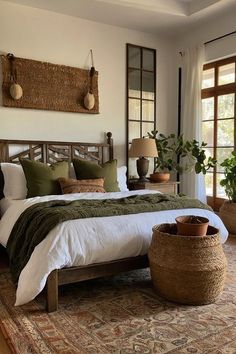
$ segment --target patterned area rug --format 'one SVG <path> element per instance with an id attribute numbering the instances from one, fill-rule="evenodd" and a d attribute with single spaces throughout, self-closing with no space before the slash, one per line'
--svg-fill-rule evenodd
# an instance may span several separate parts
<path id="1" fill-rule="evenodd" d="M 25 354 L 41 354 L 61 353 L 65 354 L 84 353 L 118 353 L 124 354 L 133 353 L 172 353 L 176 354 L 193 353 L 232 354 L 236 352 L 236 242 L 229 242 L 224 246 L 229 262 L 229 270 L 225 289 L 219 300 L 214 304 L 199 307 L 179 305 L 166 301 L 158 297 L 153 290 L 148 270 L 131 272 L 121 276 L 85 282 L 75 285 L 61 288 L 59 296 L 60 309 L 57 313 L 47 314 L 44 309 L 45 303 L 42 295 L 30 303 L 21 307 L 13 307 L 15 292 L 8 270 L 0 274 L 0 309 L 1 327 L 8 341 L 14 349 L 14 353 Z"/>

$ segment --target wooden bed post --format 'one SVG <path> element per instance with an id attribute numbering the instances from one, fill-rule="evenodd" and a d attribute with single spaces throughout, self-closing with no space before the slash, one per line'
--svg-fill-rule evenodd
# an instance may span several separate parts
<path id="1" fill-rule="evenodd" d="M 109 132 L 107 134 L 107 142 L 109 145 L 109 160 L 112 160 L 113 158 L 113 141 L 112 134 L 113 133 Z"/>
<path id="2" fill-rule="evenodd" d="M 1 142 L 0 145 L 0 162 L 8 162 L 9 156 L 9 147 L 7 143 L 3 142 Z"/>
<path id="3" fill-rule="evenodd" d="M 52 271 L 49 276 L 48 276 L 46 285 L 47 287 L 47 311 L 49 312 L 53 312 L 58 310 L 58 271 L 57 269 L 53 271 Z"/>

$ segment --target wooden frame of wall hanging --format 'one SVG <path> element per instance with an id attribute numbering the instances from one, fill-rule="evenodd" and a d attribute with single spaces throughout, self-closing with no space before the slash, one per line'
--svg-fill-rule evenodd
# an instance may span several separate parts
<path id="1" fill-rule="evenodd" d="M 95 97 L 95 105 L 90 111 L 84 107 L 84 98 L 88 91 L 90 83 L 90 70 L 83 69 L 62 65 L 53 64 L 29 59 L 14 57 L 14 69 L 17 73 L 17 81 L 23 89 L 23 95 L 19 100 L 14 100 L 10 94 L 10 87 L 12 83 L 10 65 L 9 59 L 5 55 L 1 55 L 3 82 L 2 86 L 3 106 L 19 108 L 27 108 L 58 111 L 86 113 L 91 114 L 99 114 L 98 73 L 96 70 L 93 80 L 93 93 Z"/>

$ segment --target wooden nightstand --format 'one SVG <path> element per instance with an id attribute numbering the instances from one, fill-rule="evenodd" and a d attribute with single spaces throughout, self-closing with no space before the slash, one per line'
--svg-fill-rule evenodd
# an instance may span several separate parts
<path id="1" fill-rule="evenodd" d="M 134 190 L 145 189 L 156 190 L 166 194 L 177 194 L 178 192 L 177 188 L 180 182 L 176 182 L 170 181 L 161 183 L 147 182 L 140 182 L 137 180 L 129 180 L 128 185 L 129 190 Z"/>

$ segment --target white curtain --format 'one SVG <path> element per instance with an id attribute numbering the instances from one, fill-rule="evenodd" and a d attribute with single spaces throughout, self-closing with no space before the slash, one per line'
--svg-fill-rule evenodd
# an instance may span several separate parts
<path id="1" fill-rule="evenodd" d="M 204 49 L 204 45 L 191 48 L 185 50 L 182 57 L 183 62 L 182 69 L 183 88 L 182 103 L 181 131 L 184 135 L 184 139 L 195 139 L 201 142 L 201 92 L 202 76 L 205 53 Z M 185 173 L 181 176 L 181 191 L 192 198 L 197 198 L 204 202 L 206 201 L 205 182 L 204 176 L 201 174 L 197 174 L 193 171 Z"/>

